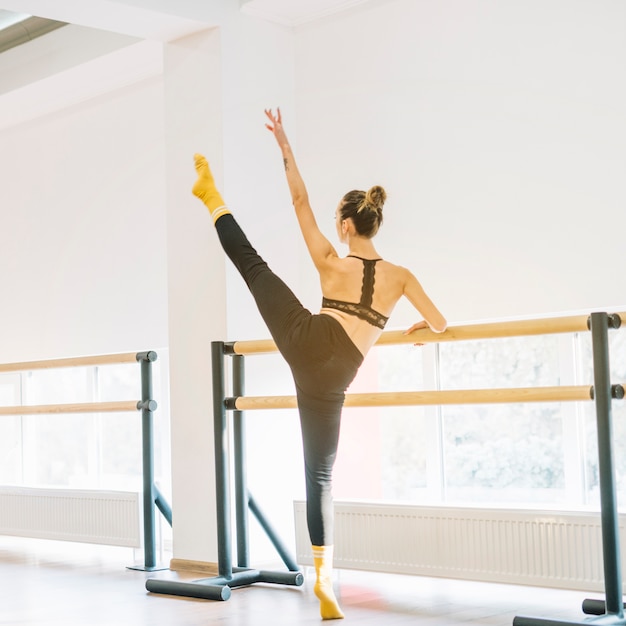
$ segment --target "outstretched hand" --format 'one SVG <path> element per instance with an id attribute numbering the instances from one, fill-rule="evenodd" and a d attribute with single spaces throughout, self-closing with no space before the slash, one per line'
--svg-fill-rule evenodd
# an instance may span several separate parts
<path id="1" fill-rule="evenodd" d="M 425 328 L 429 328 L 429 327 L 428 323 L 424 320 L 421 321 L 414 324 L 402 334 L 407 335 L 408 335 L 417 330 L 423 329 Z M 413 345 L 417 346 L 421 346 L 424 344 L 422 343 L 416 343 Z"/>
<path id="2" fill-rule="evenodd" d="M 288 141 L 282 125 L 282 120 L 280 108 L 277 108 L 275 115 L 271 109 L 265 109 L 265 113 L 270 122 L 265 124 L 266 128 L 273 133 L 280 147 L 288 145 Z"/>

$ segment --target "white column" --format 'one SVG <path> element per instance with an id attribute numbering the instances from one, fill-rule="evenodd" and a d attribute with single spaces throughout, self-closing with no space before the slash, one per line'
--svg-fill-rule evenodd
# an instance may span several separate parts
<path id="1" fill-rule="evenodd" d="M 167 233 L 172 461 L 172 490 L 174 559 L 217 562 L 210 350 L 211 341 L 225 339 L 226 310 L 224 256 L 215 234 L 208 212 L 190 192 L 195 177 L 193 152 L 203 152 L 210 160 L 219 186 L 222 179 L 222 122 L 220 54 L 220 32 L 212 28 L 164 45 L 165 132 L 167 191 Z"/>

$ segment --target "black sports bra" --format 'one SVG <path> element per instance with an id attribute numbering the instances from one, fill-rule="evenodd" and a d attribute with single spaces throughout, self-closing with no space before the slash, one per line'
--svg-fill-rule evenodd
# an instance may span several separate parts
<path id="1" fill-rule="evenodd" d="M 389 318 L 376 311 L 371 307 L 373 296 L 375 277 L 375 264 L 382 259 L 366 259 L 353 255 L 347 255 L 353 258 L 356 258 L 362 261 L 364 265 L 362 290 L 359 303 L 354 303 L 331 299 L 323 297 L 322 302 L 322 307 L 336 309 L 355 316 L 382 330 Z"/>

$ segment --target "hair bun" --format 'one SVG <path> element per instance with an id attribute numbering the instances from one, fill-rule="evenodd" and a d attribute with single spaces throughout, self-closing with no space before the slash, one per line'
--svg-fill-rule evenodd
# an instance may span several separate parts
<path id="1" fill-rule="evenodd" d="M 387 195 L 383 187 L 379 186 L 373 186 L 366 192 L 365 199 L 365 204 L 369 205 L 378 211 L 382 210 L 382 209 L 387 197 Z"/>

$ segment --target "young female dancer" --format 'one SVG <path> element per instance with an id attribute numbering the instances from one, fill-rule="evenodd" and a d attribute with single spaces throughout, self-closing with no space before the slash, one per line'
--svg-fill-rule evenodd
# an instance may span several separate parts
<path id="1" fill-rule="evenodd" d="M 331 477 L 337 450 L 341 415 L 346 391 L 371 346 L 377 341 L 393 308 L 402 295 L 407 297 L 424 319 L 411 327 L 407 332 L 426 327 L 442 333 L 448 324 L 411 272 L 380 258 L 371 241 L 382 222 L 382 210 L 386 195 L 382 187 L 376 186 L 367 191 L 351 191 L 342 198 L 336 210 L 336 224 L 339 241 L 349 246 L 349 254 L 342 258 L 318 227 L 308 199 L 308 195 L 283 128 L 280 111 L 265 110 L 269 122 L 265 125 L 273 134 L 281 150 L 288 184 L 299 225 L 307 248 L 319 273 L 323 298 L 320 313 L 315 315 L 305 309 L 285 283 L 273 273 L 251 245 L 233 217 L 217 189 L 206 159 L 197 153 L 194 158 L 198 177 L 192 191 L 209 209 L 222 246 L 248 286 L 279 350 L 289 365 L 294 379 L 303 438 L 306 483 L 307 519 L 316 572 L 315 593 L 320 602 L 320 612 L 323 619 L 343 618 L 332 587 L 333 515 L 331 492 Z"/>

